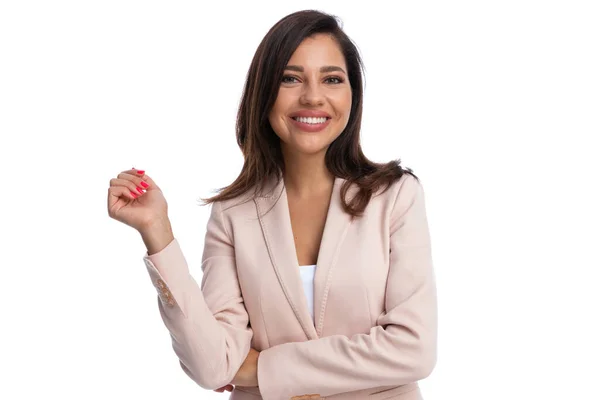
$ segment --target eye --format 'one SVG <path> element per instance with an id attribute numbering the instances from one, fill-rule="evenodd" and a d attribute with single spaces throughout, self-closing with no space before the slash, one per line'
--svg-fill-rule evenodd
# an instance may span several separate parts
<path id="1" fill-rule="evenodd" d="M 293 80 L 298 78 L 295 77 L 290 75 L 284 75 L 281 81 L 283 83 L 294 83 Z"/>
<path id="2" fill-rule="evenodd" d="M 343 79 L 337 76 L 331 76 L 326 78 L 326 81 L 329 83 L 339 84 L 343 82 Z M 333 79 L 333 83 L 332 81 Z"/>

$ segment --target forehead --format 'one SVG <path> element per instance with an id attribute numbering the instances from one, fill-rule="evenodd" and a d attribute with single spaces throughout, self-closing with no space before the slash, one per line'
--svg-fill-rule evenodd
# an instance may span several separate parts
<path id="1" fill-rule="evenodd" d="M 326 34 L 318 34 L 304 39 L 292 55 L 288 63 L 290 65 L 298 65 L 308 69 L 315 68 L 319 68 L 324 65 L 333 65 L 342 67 L 346 71 L 346 65 L 345 60 L 338 43 L 334 38 Z"/>

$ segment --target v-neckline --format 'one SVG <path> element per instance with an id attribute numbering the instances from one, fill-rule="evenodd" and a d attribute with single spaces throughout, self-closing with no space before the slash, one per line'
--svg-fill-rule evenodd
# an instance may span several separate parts
<path id="1" fill-rule="evenodd" d="M 343 178 L 336 177 L 332 191 L 325 224 L 318 253 L 314 279 L 314 322 L 310 314 L 303 287 L 298 259 L 291 224 L 291 216 L 285 186 L 282 178 L 276 181 L 271 181 L 271 189 L 265 194 L 254 198 L 265 244 L 267 248 L 271 263 L 280 285 L 290 305 L 306 336 L 309 340 L 316 339 L 322 334 L 326 304 L 329 290 L 333 276 L 332 271 L 336 264 L 340 248 L 352 220 L 351 216 L 344 211 L 342 205 L 340 188 L 344 182 Z M 354 192 L 354 188 L 348 191 L 347 196 L 351 196 Z"/>
<path id="2" fill-rule="evenodd" d="M 330 192 L 326 215 L 325 222 L 321 236 L 317 253 L 317 259 L 315 264 L 309 264 L 316 266 L 317 270 L 319 267 L 319 261 L 321 258 L 321 254 L 322 250 L 328 223 L 330 222 L 330 218 L 332 206 L 336 192 L 336 187 L 339 182 L 337 177 L 335 178 Z M 293 239 L 294 239 L 294 235 L 292 223 L 291 209 L 289 205 L 289 198 L 285 184 L 283 182 L 283 191 L 282 196 L 284 196 L 285 204 L 289 220 L 289 227 L 290 233 Z M 296 262 L 296 266 L 298 269 L 301 267 L 300 263 L 298 259 L 298 254 L 296 242 L 297 241 L 293 240 L 294 247 L 294 251 Z"/>

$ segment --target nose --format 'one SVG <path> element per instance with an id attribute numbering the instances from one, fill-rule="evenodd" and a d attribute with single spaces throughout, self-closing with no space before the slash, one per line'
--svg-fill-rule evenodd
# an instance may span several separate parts
<path id="1" fill-rule="evenodd" d="M 312 105 L 316 106 L 324 104 L 324 97 L 319 83 L 315 81 L 316 82 L 310 83 L 306 83 L 303 88 L 300 98 L 300 102 L 305 105 Z"/>

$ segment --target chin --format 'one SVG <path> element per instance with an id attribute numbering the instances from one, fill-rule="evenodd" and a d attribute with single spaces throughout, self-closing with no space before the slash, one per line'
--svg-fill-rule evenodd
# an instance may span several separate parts
<path id="1" fill-rule="evenodd" d="M 314 155 L 327 152 L 326 151 L 329 146 L 329 144 L 325 145 L 311 146 L 295 146 L 292 148 L 294 153 L 295 153 L 306 155 Z"/>
<path id="2" fill-rule="evenodd" d="M 286 152 L 290 153 L 308 155 L 315 155 L 321 153 L 325 153 L 331 144 L 339 135 L 339 134 L 332 137 L 328 132 L 316 132 L 312 133 L 300 132 L 289 132 L 285 141 L 280 138 L 281 143 L 285 148 Z"/>

